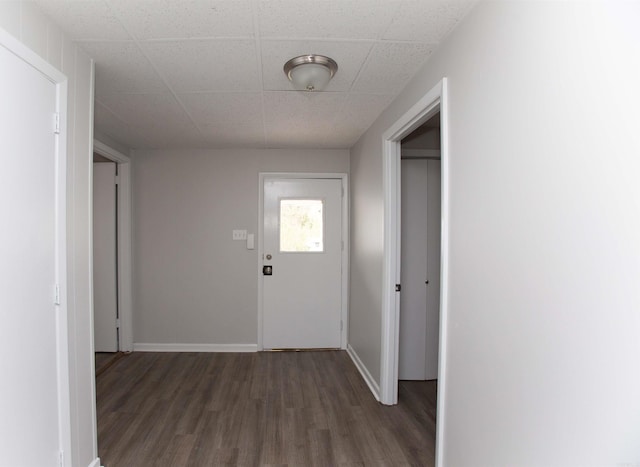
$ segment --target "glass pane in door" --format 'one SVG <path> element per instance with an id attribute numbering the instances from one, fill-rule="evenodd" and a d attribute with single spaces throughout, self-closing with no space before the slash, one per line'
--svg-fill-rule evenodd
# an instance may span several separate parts
<path id="1" fill-rule="evenodd" d="M 323 237 L 323 200 L 319 199 L 280 199 L 280 252 L 324 252 Z"/>

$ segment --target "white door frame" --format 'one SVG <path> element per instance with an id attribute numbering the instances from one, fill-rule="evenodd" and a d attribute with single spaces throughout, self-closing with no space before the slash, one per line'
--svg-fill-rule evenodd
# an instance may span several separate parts
<path id="1" fill-rule="evenodd" d="M 118 230 L 117 234 L 118 278 L 118 305 L 120 326 L 119 331 L 119 346 L 118 350 L 126 352 L 133 351 L 133 339 L 132 310 L 133 306 L 132 291 L 132 240 L 131 217 L 131 169 L 130 158 L 116 150 L 99 141 L 94 139 L 94 152 L 116 163 L 117 169 L 118 199 L 117 216 Z M 90 262 L 93 266 L 93 256 Z"/>
<path id="2" fill-rule="evenodd" d="M 263 279 L 262 270 L 264 251 L 264 185 L 266 180 L 273 179 L 340 179 L 342 183 L 343 194 L 342 199 L 342 238 L 344 245 L 341 256 L 342 266 L 342 290 L 341 317 L 343 325 L 341 332 L 341 348 L 346 349 L 348 330 L 348 301 L 349 267 L 349 198 L 348 177 L 346 173 L 264 173 L 260 172 L 259 177 L 258 236 L 258 326 L 257 347 L 259 352 L 264 350 L 263 343 Z"/>
<path id="3" fill-rule="evenodd" d="M 67 243 L 67 174 L 68 147 L 67 143 L 68 134 L 67 123 L 68 79 L 65 75 L 6 31 L 0 27 L 0 45 L 44 75 L 50 81 L 56 85 L 56 104 L 58 116 L 58 131 L 55 150 L 56 166 L 56 226 L 56 280 L 59 296 L 59 303 L 56 307 L 57 311 L 56 327 L 57 347 L 57 373 L 59 448 L 62 453 L 70 453 L 62 458 L 65 466 L 71 465 L 72 436 L 71 431 L 71 410 L 69 360 L 68 310 Z"/>
<path id="4" fill-rule="evenodd" d="M 401 193 L 400 189 L 401 161 L 401 140 L 407 136 L 439 110 L 441 123 L 441 259 L 439 353 L 436 441 L 436 465 L 442 465 L 443 429 L 446 389 L 448 294 L 449 238 L 449 165 L 447 79 L 443 78 L 440 82 L 394 123 L 383 135 L 384 221 L 384 250 L 382 304 L 382 324 L 380 402 L 387 405 L 397 404 L 398 392 L 399 316 L 399 307 L 400 296 L 396 291 L 396 284 L 400 284 Z"/>

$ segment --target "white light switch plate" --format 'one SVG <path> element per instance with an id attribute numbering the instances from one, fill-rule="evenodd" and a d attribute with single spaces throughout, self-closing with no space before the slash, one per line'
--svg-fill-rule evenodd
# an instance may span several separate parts
<path id="1" fill-rule="evenodd" d="M 232 235 L 233 240 L 246 240 L 247 238 L 247 231 L 245 230 L 233 230 Z"/>

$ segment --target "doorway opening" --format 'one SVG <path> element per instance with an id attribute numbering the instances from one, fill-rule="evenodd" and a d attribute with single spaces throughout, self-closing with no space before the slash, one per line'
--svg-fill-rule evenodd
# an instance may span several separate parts
<path id="1" fill-rule="evenodd" d="M 398 399 L 400 404 L 412 401 L 419 404 L 421 421 L 435 435 L 436 419 L 440 305 L 440 227 L 441 223 L 440 116 L 439 112 L 401 140 L 401 251 L 400 262 L 401 288 L 400 301 L 398 373 Z M 429 445 L 435 446 L 435 436 L 430 441 Z"/>
<path id="2" fill-rule="evenodd" d="M 399 366 L 398 370 L 399 380 L 418 381 L 437 380 L 438 366 L 438 343 L 440 292 L 440 245 L 441 203 L 440 188 L 441 184 L 440 155 L 440 113 L 438 112 L 401 141 L 401 251 L 400 266 L 402 290 L 400 295 Z"/>
<path id="3" fill-rule="evenodd" d="M 440 204 L 441 212 L 440 235 L 441 240 L 440 251 L 439 322 L 438 331 L 437 382 L 436 465 L 442 465 L 443 425 L 446 391 L 446 339 L 448 300 L 448 221 L 449 189 L 448 176 L 449 172 L 448 141 L 447 81 L 444 77 L 437 85 L 426 94 L 410 109 L 393 124 L 383 135 L 384 219 L 384 229 L 385 235 L 384 248 L 382 318 L 382 340 L 380 390 L 380 402 L 387 405 L 395 405 L 398 401 L 398 389 L 400 338 L 400 308 L 402 259 L 401 254 L 402 224 L 401 169 L 402 141 L 410 136 L 414 131 L 439 114 L 440 133 Z"/>
<path id="4" fill-rule="evenodd" d="M 96 375 L 105 370 L 126 352 L 133 351 L 132 322 L 131 215 L 130 159 L 125 155 L 94 139 L 93 217 L 93 285 L 94 307 L 93 325 Z"/>

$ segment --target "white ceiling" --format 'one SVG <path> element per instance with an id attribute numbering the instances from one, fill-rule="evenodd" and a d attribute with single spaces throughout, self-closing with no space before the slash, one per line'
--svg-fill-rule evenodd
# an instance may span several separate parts
<path id="1" fill-rule="evenodd" d="M 389 104 L 426 60 L 441 40 L 469 10 L 474 2 L 469 0 L 48 0 L 37 0 L 36 4 L 96 61 L 96 83 L 95 122 L 96 130 L 131 148 L 241 147 L 276 148 L 349 148 Z M 284 63 L 292 57 L 308 53 L 324 54 L 336 60 L 340 69 L 324 92 L 305 93 L 293 90 L 282 70 Z"/>

